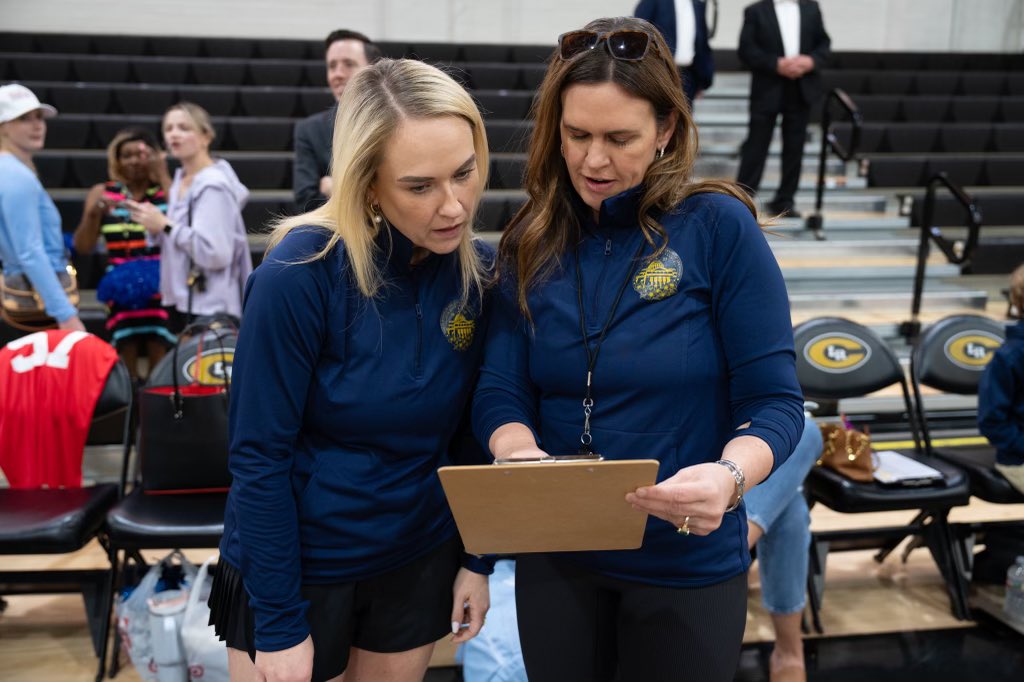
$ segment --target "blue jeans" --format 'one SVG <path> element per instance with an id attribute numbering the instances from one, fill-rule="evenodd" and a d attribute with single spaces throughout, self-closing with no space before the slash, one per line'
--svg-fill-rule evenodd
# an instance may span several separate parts
<path id="1" fill-rule="evenodd" d="M 485 624 L 481 631 L 475 638 L 460 646 L 457 657 L 462 661 L 464 682 L 526 682 L 527 678 L 519 640 L 515 593 L 515 560 L 498 560 L 494 572 L 489 578 L 490 601 L 491 605 L 486 617 Z"/>
<path id="2" fill-rule="evenodd" d="M 757 486 L 744 496 L 748 520 L 758 525 L 765 532 L 757 544 L 757 558 L 759 562 L 763 604 L 771 614 L 789 614 L 801 611 L 805 606 L 809 552 L 811 538 L 809 510 L 802 492 L 802 483 L 823 450 L 819 426 L 808 416 L 801 438 L 792 454 L 766 481 Z"/>

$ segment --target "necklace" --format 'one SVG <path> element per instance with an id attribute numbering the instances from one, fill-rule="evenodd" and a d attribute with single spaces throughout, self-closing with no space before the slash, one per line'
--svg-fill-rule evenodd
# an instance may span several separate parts
<path id="1" fill-rule="evenodd" d="M 587 338 L 585 313 L 583 297 L 582 272 L 579 255 L 579 244 L 575 250 L 575 261 L 577 285 L 578 307 L 581 336 L 587 359 L 587 367 L 586 382 L 583 403 L 584 423 L 580 439 L 581 445 L 580 454 L 593 454 L 591 428 L 591 417 L 594 406 L 594 402 L 592 394 L 593 374 L 604 339 L 626 288 L 634 276 L 636 265 L 629 269 L 625 278 L 619 287 L 611 308 L 600 332 L 595 346 L 592 350 Z M 633 260 L 634 263 L 638 263 L 643 252 L 646 242 L 642 239 Z"/>

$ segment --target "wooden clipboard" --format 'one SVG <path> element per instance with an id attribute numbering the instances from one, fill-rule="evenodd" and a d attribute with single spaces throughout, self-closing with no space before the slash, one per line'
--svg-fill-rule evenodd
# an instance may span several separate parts
<path id="1" fill-rule="evenodd" d="M 550 462 L 441 467 L 438 473 L 467 552 L 474 554 L 507 554 L 537 552 L 636 549 L 642 544 L 647 514 L 633 509 L 625 500 L 626 493 L 655 483 L 659 464 L 656 460 L 617 460 L 593 462 Z"/>

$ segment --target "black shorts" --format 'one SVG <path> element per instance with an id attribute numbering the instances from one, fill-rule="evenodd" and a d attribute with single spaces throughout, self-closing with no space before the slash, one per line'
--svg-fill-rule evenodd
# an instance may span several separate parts
<path id="1" fill-rule="evenodd" d="M 313 682 L 330 679 L 343 673 L 347 665 L 351 646 L 378 653 L 403 652 L 435 642 L 451 631 L 452 591 L 454 580 L 461 563 L 461 543 L 457 535 L 437 548 L 388 573 L 355 582 L 331 584 L 303 584 L 301 596 L 310 603 L 306 615 L 314 646 Z M 215 576 L 209 600 L 211 611 L 210 621 L 219 637 L 230 648 L 246 651 L 255 661 L 254 620 L 240 572 L 222 560 Z"/>

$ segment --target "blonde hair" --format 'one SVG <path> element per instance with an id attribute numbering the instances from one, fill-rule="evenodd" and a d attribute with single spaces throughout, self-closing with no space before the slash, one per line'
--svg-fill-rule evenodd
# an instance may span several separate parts
<path id="1" fill-rule="evenodd" d="M 272 250 L 292 229 L 309 225 L 325 228 L 333 233 L 324 248 L 308 260 L 325 257 L 340 241 L 344 242 L 348 261 L 360 292 L 367 297 L 375 297 L 383 283 L 383 274 L 376 257 L 378 249 L 375 239 L 381 228 L 376 222 L 367 196 L 390 140 L 403 120 L 452 116 L 465 120 L 471 128 L 480 182 L 476 202 L 477 206 L 487 179 L 489 157 L 483 121 L 474 102 L 467 92 L 449 76 L 436 68 L 419 61 L 383 59 L 359 72 L 347 86 L 339 103 L 333 138 L 331 178 L 334 190 L 326 203 L 311 212 L 277 221 L 267 248 Z M 485 285 L 485 269 L 474 245 L 475 233 L 468 226 L 457 249 L 461 273 L 463 302 L 468 300 L 473 289 L 479 294 Z M 472 215 L 466 226 L 474 224 Z"/>
<path id="2" fill-rule="evenodd" d="M 212 143 L 216 136 L 216 132 L 214 128 L 209 114 L 204 108 L 197 104 L 187 101 L 181 101 L 167 108 L 164 115 L 163 120 L 173 111 L 182 111 L 191 121 L 198 131 L 208 137 L 208 141 Z"/>
<path id="3" fill-rule="evenodd" d="M 1024 319 L 1024 263 L 1015 269 L 1010 276 L 1009 299 L 1011 307 L 1015 309 L 1017 318 Z"/>
<path id="4" fill-rule="evenodd" d="M 524 186 L 529 198 L 504 231 L 499 246 L 499 270 L 515 275 L 518 305 L 522 313 L 530 320 L 527 298 L 529 291 L 557 266 L 559 257 L 580 238 L 580 229 L 571 198 L 574 193 L 564 160 L 559 152 L 563 91 L 573 84 L 615 83 L 632 95 L 652 103 L 659 132 L 675 118 L 673 133 L 661 156 L 650 164 L 644 177 L 637 218 L 645 239 L 660 252 L 667 246 L 668 235 L 652 214 L 672 211 L 688 196 L 706 191 L 729 195 L 743 202 L 756 218 L 758 212 L 749 196 L 735 183 L 722 180 L 692 181 L 692 173 L 698 152 L 697 128 L 682 90 L 679 73 L 666 42 L 653 25 L 637 17 L 598 18 L 583 28 L 600 33 L 621 30 L 643 31 L 651 37 L 651 46 L 641 61 L 614 60 L 603 44 L 569 60 L 562 60 L 557 51 L 550 57 L 547 71 L 532 109 L 535 124 L 529 148 Z"/>

